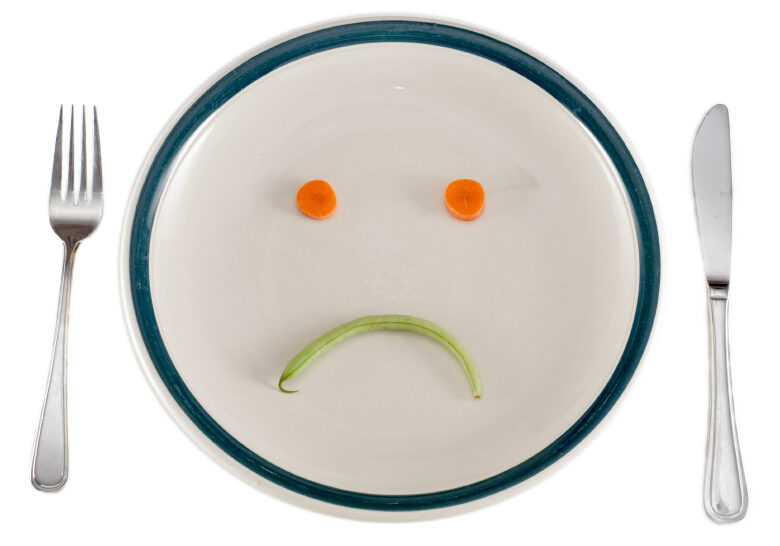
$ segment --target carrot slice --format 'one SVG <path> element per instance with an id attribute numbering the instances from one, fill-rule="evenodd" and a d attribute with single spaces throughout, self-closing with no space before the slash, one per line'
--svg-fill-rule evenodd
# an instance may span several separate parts
<path id="1" fill-rule="evenodd" d="M 452 182 L 448 185 L 445 191 L 445 202 L 448 210 L 452 216 L 460 220 L 467 221 L 473 221 L 483 213 L 485 196 L 483 187 L 477 181 L 469 179 L 460 179 Z"/>
<path id="2" fill-rule="evenodd" d="M 336 194 L 331 186 L 326 182 L 322 180 L 311 180 L 305 184 L 298 190 L 296 198 L 298 207 L 302 213 L 312 218 L 319 219 L 324 219 L 329 217 L 335 212 L 337 204 Z"/>

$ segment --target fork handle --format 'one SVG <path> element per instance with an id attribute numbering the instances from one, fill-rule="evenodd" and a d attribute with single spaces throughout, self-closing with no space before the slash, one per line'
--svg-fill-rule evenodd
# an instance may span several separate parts
<path id="1" fill-rule="evenodd" d="M 733 406 L 728 337 L 728 286 L 709 285 L 710 336 L 710 408 L 704 495 L 705 509 L 710 518 L 717 523 L 727 523 L 741 520 L 745 515 L 748 504 L 747 490 L 742 465 Z"/>
<path id="2" fill-rule="evenodd" d="M 41 491 L 57 491 L 65 484 L 68 474 L 68 453 L 66 396 L 67 333 L 72 274 L 75 254 L 80 242 L 66 241 L 65 246 L 54 342 L 45 398 L 37 433 L 33 455 L 31 476 L 33 485 Z"/>

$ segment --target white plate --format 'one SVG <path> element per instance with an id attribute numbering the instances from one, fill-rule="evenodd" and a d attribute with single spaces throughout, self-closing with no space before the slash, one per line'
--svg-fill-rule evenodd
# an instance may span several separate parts
<path id="1" fill-rule="evenodd" d="M 659 281 L 658 241 L 652 207 L 635 160 L 604 114 L 568 79 L 521 49 L 483 33 L 445 23 L 413 20 L 372 20 L 334 24 L 278 41 L 229 66 L 190 102 L 161 137 L 141 172 L 129 210 L 122 255 L 124 296 L 130 329 L 142 361 L 159 395 L 198 442 L 244 476 L 338 506 L 393 512 L 443 508 L 485 497 L 529 478 L 568 452 L 602 419 L 625 388 L 642 354 L 654 317 Z M 482 400 L 473 400 L 462 370 L 449 352 L 427 338 L 405 332 L 373 332 L 335 347 L 289 384 L 298 394 L 280 393 L 276 384 L 287 361 L 315 337 L 362 314 L 416 314 L 450 330 L 473 354 L 485 388 Z M 460 222 L 446 212 L 443 197 L 448 182 L 473 177 L 486 188 L 485 212 L 474 222 Z M 309 179 L 329 180 L 340 200 L 335 216 L 321 222 L 307 218 L 296 209 L 295 191 Z"/>

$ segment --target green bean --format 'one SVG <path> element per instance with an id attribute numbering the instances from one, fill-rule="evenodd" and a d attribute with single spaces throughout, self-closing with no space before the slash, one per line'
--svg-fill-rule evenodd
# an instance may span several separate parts
<path id="1" fill-rule="evenodd" d="M 433 322 L 420 318 L 404 315 L 374 315 L 359 318 L 346 323 L 331 330 L 314 340 L 293 358 L 289 362 L 283 371 L 278 384 L 280 390 L 287 393 L 293 393 L 299 391 L 285 389 L 282 384 L 299 373 L 309 365 L 317 356 L 329 350 L 332 346 L 360 333 L 376 330 L 405 330 L 420 333 L 437 341 L 448 349 L 461 363 L 467 376 L 474 398 L 482 398 L 482 387 L 481 380 L 471 356 L 462 344 L 451 334 L 443 328 Z"/>

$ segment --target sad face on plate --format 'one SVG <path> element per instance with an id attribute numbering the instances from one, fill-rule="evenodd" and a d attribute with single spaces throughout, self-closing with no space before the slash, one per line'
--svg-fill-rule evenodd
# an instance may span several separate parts
<path id="1" fill-rule="evenodd" d="M 381 494 L 410 494 L 449 489 L 489 478 L 533 456 L 573 425 L 603 389 L 623 352 L 636 305 L 639 273 L 634 221 L 620 178 L 599 143 L 563 105 L 521 75 L 482 58 L 447 48 L 397 42 L 338 48 L 278 68 L 242 90 L 208 119 L 178 158 L 158 207 L 150 250 L 151 295 L 162 338 L 183 382 L 213 419 L 243 445 L 293 473 L 329 486 Z M 287 378 L 282 387 L 301 392 L 287 396 L 277 388 L 286 365 L 320 336 L 359 317 L 392 315 L 422 318 L 452 334 L 469 355 L 478 374 L 463 374 L 455 351 L 423 334 L 377 330 L 320 352 L 305 372 Z M 313 195 L 301 187 L 312 178 L 328 182 L 315 184 Z M 451 181 L 473 180 L 462 194 Z M 479 403 L 468 394 L 478 394 L 477 378 L 485 388 Z"/>
<path id="2" fill-rule="evenodd" d="M 314 359 L 334 345 L 359 333 L 376 330 L 405 330 L 420 333 L 440 343 L 454 354 L 464 367 L 471 387 L 474 398 L 482 398 L 482 387 L 480 378 L 473 360 L 465 348 L 455 337 L 440 326 L 421 318 L 404 315 L 390 314 L 392 315 L 373 315 L 356 319 L 340 326 L 324 334 L 312 342 L 290 361 L 281 374 L 278 385 L 280 390 L 289 393 L 298 392 L 287 390 L 282 386 L 283 382 L 297 374 L 310 364 Z M 459 179 L 449 184 L 444 192 L 446 208 L 454 218 L 465 221 L 472 221 L 480 216 L 484 207 L 484 190 L 478 182 L 468 179 Z M 320 220 L 328 218 L 334 214 L 337 206 L 336 194 L 331 186 L 323 180 L 312 180 L 303 185 L 297 192 L 296 201 L 301 212 L 311 218 Z"/>

